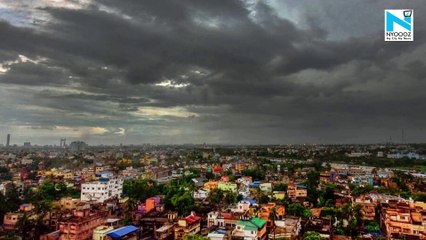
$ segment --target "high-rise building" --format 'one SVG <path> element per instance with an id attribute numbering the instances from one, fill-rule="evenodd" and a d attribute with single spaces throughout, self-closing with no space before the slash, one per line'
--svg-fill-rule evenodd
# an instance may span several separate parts
<path id="1" fill-rule="evenodd" d="M 75 142 L 71 142 L 69 146 L 70 151 L 75 152 L 83 151 L 86 150 L 87 146 L 88 146 L 85 142 L 81 141 L 73 141 Z"/>
<path id="2" fill-rule="evenodd" d="M 6 148 L 7 147 L 11 146 L 10 145 L 10 134 L 7 134 Z"/>
<path id="3" fill-rule="evenodd" d="M 66 140 L 67 139 L 64 138 L 60 139 L 60 147 L 66 147 Z"/>

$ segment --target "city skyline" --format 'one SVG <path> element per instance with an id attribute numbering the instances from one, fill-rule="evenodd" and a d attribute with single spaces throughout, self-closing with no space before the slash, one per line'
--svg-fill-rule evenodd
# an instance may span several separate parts
<path id="1" fill-rule="evenodd" d="M 313 3 L 309 1 L 252 1 L 246 0 L 221 2 L 200 0 L 168 1 L 137 1 L 91 0 L 59 1 L 35 0 L 28 4 L 19 1 L 5 0 L 0 3 L 0 126 L 1 145 L 11 133 L 11 144 L 59 144 L 61 138 L 86 141 L 92 145 L 107 144 L 173 143 L 276 144 L 321 143 L 383 143 L 392 138 L 394 142 L 426 142 L 426 131 L 424 127 L 426 95 L 425 45 L 426 7 L 421 1 L 400 2 L 370 1 L 345 2 L 330 0 Z M 411 8 L 415 11 L 415 42 L 384 42 L 383 37 L 383 9 Z"/>

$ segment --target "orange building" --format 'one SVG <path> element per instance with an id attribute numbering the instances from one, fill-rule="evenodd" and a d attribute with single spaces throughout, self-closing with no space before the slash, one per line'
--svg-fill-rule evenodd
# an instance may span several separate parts
<path id="1" fill-rule="evenodd" d="M 215 165 L 213 168 L 213 173 L 223 173 L 224 172 L 223 168 L 219 165 Z"/>
<path id="2" fill-rule="evenodd" d="M 376 215 L 375 213 L 376 205 L 371 198 L 371 197 L 363 195 L 355 199 L 355 204 L 358 204 L 362 206 L 362 211 L 363 215 L 362 216 L 363 220 L 374 220 Z"/>
<path id="3" fill-rule="evenodd" d="M 266 220 L 268 224 L 269 227 L 272 223 L 270 217 L 274 210 L 275 208 L 276 220 L 281 219 L 285 216 L 285 207 L 282 205 L 278 205 L 275 203 L 274 203 L 270 202 L 272 203 L 262 204 L 261 206 L 258 214 L 260 218 Z"/>
<path id="4" fill-rule="evenodd" d="M 287 194 L 291 199 L 302 198 L 307 197 L 307 190 L 306 186 L 294 184 L 288 184 Z"/>
<path id="5" fill-rule="evenodd" d="M 208 190 L 212 190 L 217 189 L 218 185 L 218 182 L 214 181 L 210 181 L 205 183 L 204 184 L 204 189 Z"/>
<path id="6" fill-rule="evenodd" d="M 235 170 L 240 172 L 246 169 L 247 168 L 246 164 L 242 163 L 237 163 L 235 166 Z"/>
<path id="7" fill-rule="evenodd" d="M 426 211 L 421 207 L 417 206 L 412 202 L 398 202 L 394 200 L 390 200 L 388 204 L 382 204 L 381 223 L 382 229 L 388 239 L 426 239 Z"/>

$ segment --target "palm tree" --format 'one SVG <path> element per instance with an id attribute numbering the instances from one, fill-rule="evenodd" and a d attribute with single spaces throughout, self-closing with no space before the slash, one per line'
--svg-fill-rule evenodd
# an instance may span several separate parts
<path id="1" fill-rule="evenodd" d="M 32 231 L 30 231 L 31 227 L 33 224 L 29 216 L 26 212 L 22 213 L 24 214 L 20 216 L 15 226 L 20 234 L 21 232 L 22 240 L 26 240 L 27 234 Z"/>
<path id="2" fill-rule="evenodd" d="M 275 236 L 275 232 L 276 228 L 275 230 L 276 225 L 275 224 L 275 220 L 279 219 L 278 218 L 278 215 L 275 207 L 274 206 L 271 210 L 270 215 L 269 213 L 269 218 L 272 224 L 273 238 L 276 239 Z"/>
<path id="3" fill-rule="evenodd" d="M 124 206 L 125 218 L 132 219 L 133 222 L 133 214 L 136 208 L 137 208 L 138 202 L 137 200 L 131 197 L 127 199 L 127 200 L 124 204 Z"/>
<path id="4" fill-rule="evenodd" d="M 352 210 L 353 214 L 354 217 L 357 222 L 357 227 L 361 227 L 363 223 L 362 216 L 363 218 L 363 206 L 359 204 L 356 204 L 352 206 Z"/>
<path id="5" fill-rule="evenodd" d="M 52 203 L 49 201 L 43 200 L 41 201 L 37 201 L 35 204 L 34 212 L 35 214 L 35 229 L 34 231 L 35 239 L 39 239 L 39 238 L 41 234 L 40 230 L 44 223 L 44 219 L 48 213 L 50 213 L 52 210 Z"/>
<path id="6" fill-rule="evenodd" d="M 60 219 L 62 215 L 61 206 L 59 202 L 55 201 L 56 202 L 52 202 L 51 207 L 49 213 L 49 226 L 47 227 L 51 228 L 52 219 L 52 215 L 54 214 L 56 219 L 56 224 L 54 230 L 57 230 L 58 228 L 59 219 Z"/>

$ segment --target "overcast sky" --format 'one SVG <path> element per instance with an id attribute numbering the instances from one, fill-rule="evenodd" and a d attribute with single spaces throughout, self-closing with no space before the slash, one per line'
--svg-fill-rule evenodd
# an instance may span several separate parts
<path id="1" fill-rule="evenodd" d="M 426 142 L 426 32 L 426 4 L 422 1 L 387 1 L 383 0 L 359 1 L 326 0 L 322 1 L 295 0 L 139 0 L 0 0 L 0 144 L 5 142 L 7 133 L 12 133 L 12 143 L 21 145 L 25 141 L 41 144 L 59 144 L 59 139 L 84 140 L 90 144 L 189 143 L 237 143 L 241 144 L 274 143 L 360 143 L 387 142 L 391 136 L 394 141 L 401 141 L 401 128 L 405 130 L 406 140 L 410 142 Z M 392 8 L 414 8 L 415 42 L 384 42 L 384 9 Z"/>

